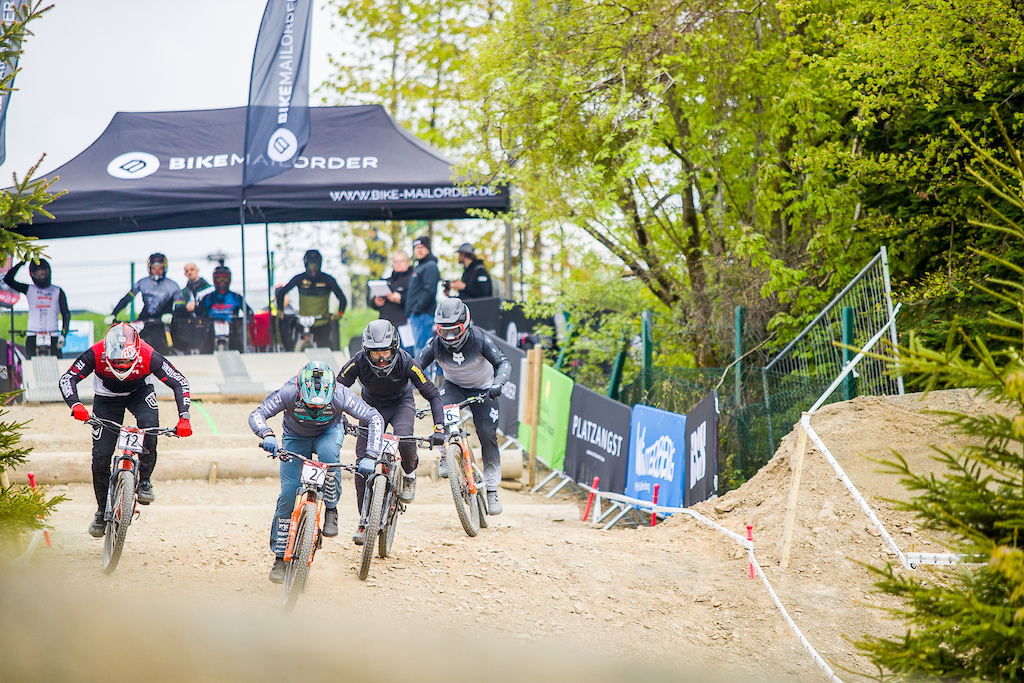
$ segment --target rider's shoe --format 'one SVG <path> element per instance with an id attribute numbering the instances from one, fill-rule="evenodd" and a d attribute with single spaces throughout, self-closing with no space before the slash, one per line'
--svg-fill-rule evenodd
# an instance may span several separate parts
<path id="1" fill-rule="evenodd" d="M 415 497 L 416 481 L 415 472 L 411 475 L 403 475 L 403 489 L 400 495 L 400 500 L 405 503 L 411 503 Z"/>
<path id="2" fill-rule="evenodd" d="M 353 540 L 355 544 L 360 546 L 364 545 L 366 534 L 364 525 L 360 525 L 357 530 L 353 535 Z"/>
<path id="3" fill-rule="evenodd" d="M 104 536 L 106 523 L 104 519 L 104 511 L 97 511 L 93 520 L 88 529 L 88 533 L 93 537 L 100 538 Z"/>
<path id="4" fill-rule="evenodd" d="M 286 561 L 282 557 L 277 557 L 269 575 L 269 579 L 272 583 L 279 584 L 283 583 L 285 578 L 287 565 Z"/>
<path id="5" fill-rule="evenodd" d="M 137 490 L 137 498 L 139 503 L 143 505 L 147 505 L 155 501 L 155 495 L 151 481 L 147 480 L 141 480 L 138 485 Z"/>
<path id="6" fill-rule="evenodd" d="M 489 491 L 487 493 L 487 499 L 488 515 L 496 515 L 501 514 L 503 508 L 498 498 L 497 491 Z"/>
<path id="7" fill-rule="evenodd" d="M 446 458 L 443 454 L 439 457 L 438 466 L 438 476 L 441 478 L 447 478 L 448 476 Z"/>
<path id="8" fill-rule="evenodd" d="M 339 534 L 338 525 L 338 513 L 336 508 L 334 509 L 326 509 L 325 513 L 323 529 L 323 535 L 326 537 L 335 537 Z"/>

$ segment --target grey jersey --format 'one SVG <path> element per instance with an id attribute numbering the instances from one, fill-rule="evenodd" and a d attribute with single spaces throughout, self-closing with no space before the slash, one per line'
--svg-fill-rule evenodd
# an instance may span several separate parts
<path id="1" fill-rule="evenodd" d="M 367 456 L 375 458 L 381 454 L 384 423 L 379 413 L 348 388 L 340 385 L 335 385 L 332 404 L 323 408 L 318 416 L 312 416 L 300 399 L 296 379 L 294 377 L 272 393 L 249 415 L 249 425 L 253 432 L 261 438 L 272 431 L 266 420 L 283 411 L 284 433 L 303 438 L 313 438 L 321 435 L 339 423 L 346 413 L 357 420 L 365 422 L 368 426 L 367 445 Z"/>
<path id="2" fill-rule="evenodd" d="M 136 282 L 130 293 L 132 296 L 141 293 L 143 298 L 144 307 L 140 317 L 145 318 L 156 318 L 165 313 L 171 312 L 174 302 L 182 298 L 180 288 L 168 278 L 164 277 L 158 282 L 151 277 L 145 277 Z"/>
<path id="3" fill-rule="evenodd" d="M 466 389 L 484 390 L 495 384 L 501 387 L 508 379 L 511 372 L 511 364 L 493 341 L 478 328 L 472 327 L 469 331 L 469 336 L 461 348 L 457 350 L 450 349 L 443 345 L 437 336 L 432 337 L 417 358 L 417 363 L 426 370 L 431 363 L 436 361 L 443 371 L 446 380 Z"/>

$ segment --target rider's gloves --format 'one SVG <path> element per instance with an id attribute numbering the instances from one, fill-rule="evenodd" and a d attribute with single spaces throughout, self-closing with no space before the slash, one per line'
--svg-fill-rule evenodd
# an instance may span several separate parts
<path id="1" fill-rule="evenodd" d="M 445 437 L 443 433 L 439 432 L 435 432 L 429 436 L 430 446 L 442 446 L 444 443 Z"/>
<path id="2" fill-rule="evenodd" d="M 176 434 L 180 437 L 186 437 L 191 436 L 192 430 L 189 417 L 183 414 L 179 419 L 179 421 L 176 427 Z"/>
<path id="3" fill-rule="evenodd" d="M 88 411 L 82 403 L 76 403 L 72 408 L 72 416 L 79 421 L 86 422 L 90 416 Z"/>
<path id="4" fill-rule="evenodd" d="M 499 384 L 493 384 L 487 391 L 488 398 L 493 399 L 498 397 L 501 393 L 502 386 Z"/>
<path id="5" fill-rule="evenodd" d="M 166 313 L 161 316 L 161 322 L 166 325 L 172 324 L 173 317 L 173 313 Z"/>
<path id="6" fill-rule="evenodd" d="M 279 447 L 276 439 L 273 433 L 268 433 L 264 438 L 262 444 L 262 448 L 269 453 L 269 457 L 276 457 L 277 452 Z"/>
<path id="7" fill-rule="evenodd" d="M 375 458 L 365 457 L 358 461 L 358 473 L 364 477 L 372 475 L 376 466 L 376 462 Z"/>
<path id="8" fill-rule="evenodd" d="M 57 347 L 58 349 L 62 349 L 65 343 L 66 338 L 64 334 L 59 334 L 58 336 L 57 343 Z"/>
<path id="9" fill-rule="evenodd" d="M 115 315 L 109 315 L 104 318 L 104 322 L 108 327 L 112 325 L 113 325 L 115 319 Z"/>

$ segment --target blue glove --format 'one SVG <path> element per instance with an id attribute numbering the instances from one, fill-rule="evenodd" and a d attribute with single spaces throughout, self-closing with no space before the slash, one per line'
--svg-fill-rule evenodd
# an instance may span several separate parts
<path id="1" fill-rule="evenodd" d="M 263 449 L 269 453 L 269 457 L 275 457 L 279 448 L 276 438 L 273 434 L 268 434 L 263 440 L 261 445 Z"/>
<path id="2" fill-rule="evenodd" d="M 362 477 L 367 477 L 373 474 L 376 464 L 375 458 L 365 457 L 358 461 L 358 472 Z"/>
<path id="3" fill-rule="evenodd" d="M 498 397 L 501 393 L 502 386 L 498 384 L 494 384 L 487 390 L 487 394 L 488 398 L 493 399 Z"/>

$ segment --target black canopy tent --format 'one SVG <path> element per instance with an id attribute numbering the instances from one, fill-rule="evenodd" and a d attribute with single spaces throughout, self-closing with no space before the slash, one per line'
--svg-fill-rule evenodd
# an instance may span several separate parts
<path id="1" fill-rule="evenodd" d="M 450 161 L 395 123 L 380 105 L 366 106 L 310 107 L 310 141 L 291 169 L 242 190 L 246 108 L 146 113 L 117 113 L 97 140 L 76 157 L 47 175 L 58 176 L 50 191 L 68 191 L 46 207 L 55 218 L 36 217 L 32 223 L 19 226 L 20 233 L 43 239 L 242 224 L 243 297 L 246 293 L 244 258 L 244 223 L 323 221 L 436 220 L 468 218 L 472 209 L 507 212 L 510 194 L 506 185 L 464 184 L 454 177 Z M 252 163 L 274 163 L 260 155 Z"/>

